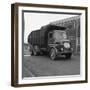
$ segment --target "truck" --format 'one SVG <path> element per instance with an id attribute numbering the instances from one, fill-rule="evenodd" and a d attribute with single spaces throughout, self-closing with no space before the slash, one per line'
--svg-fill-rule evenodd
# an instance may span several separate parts
<path id="1" fill-rule="evenodd" d="M 40 29 L 32 31 L 28 36 L 28 42 L 30 49 L 31 56 L 32 55 L 36 55 L 34 56 L 39 55 L 48 54 L 51 59 L 54 60 L 58 57 L 59 57 L 63 55 L 66 57 L 64 58 L 70 59 L 72 55 L 72 46 L 70 40 L 69 40 L 66 32 L 67 28 L 62 26 L 50 25 L 45 25 L 47 26 L 42 26 Z"/>

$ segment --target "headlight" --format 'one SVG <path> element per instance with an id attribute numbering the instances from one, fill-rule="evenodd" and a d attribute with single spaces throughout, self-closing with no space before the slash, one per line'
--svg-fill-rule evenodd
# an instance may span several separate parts
<path id="1" fill-rule="evenodd" d="M 66 48 L 70 48 L 70 43 L 64 43 L 64 47 Z"/>

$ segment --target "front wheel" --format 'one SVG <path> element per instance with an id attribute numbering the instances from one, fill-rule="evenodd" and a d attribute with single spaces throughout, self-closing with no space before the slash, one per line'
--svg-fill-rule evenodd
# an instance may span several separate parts
<path id="1" fill-rule="evenodd" d="M 56 52 L 54 48 L 53 47 L 50 51 L 50 58 L 53 60 L 57 59 L 56 58 Z"/>
<path id="2" fill-rule="evenodd" d="M 72 55 L 70 52 L 69 54 L 64 55 L 66 56 L 66 59 L 70 59 Z"/>

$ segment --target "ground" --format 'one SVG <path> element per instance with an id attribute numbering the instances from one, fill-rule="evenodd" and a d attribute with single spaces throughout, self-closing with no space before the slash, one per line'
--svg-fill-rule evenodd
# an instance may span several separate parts
<path id="1" fill-rule="evenodd" d="M 47 56 L 36 56 L 24 55 L 23 66 L 23 77 L 32 77 L 47 76 L 53 76 L 68 75 L 75 75 L 80 74 L 80 56 L 78 55 L 72 55 L 71 59 L 65 59 L 64 57 L 58 58 L 58 59 L 54 61 L 52 60 Z"/>

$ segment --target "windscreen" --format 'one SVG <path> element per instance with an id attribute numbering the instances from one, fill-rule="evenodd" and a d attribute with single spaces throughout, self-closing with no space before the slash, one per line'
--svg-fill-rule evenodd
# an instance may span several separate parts
<path id="1" fill-rule="evenodd" d="M 55 40 L 60 41 L 64 39 L 67 39 L 67 36 L 65 31 L 57 30 L 54 31 L 54 36 Z"/>

